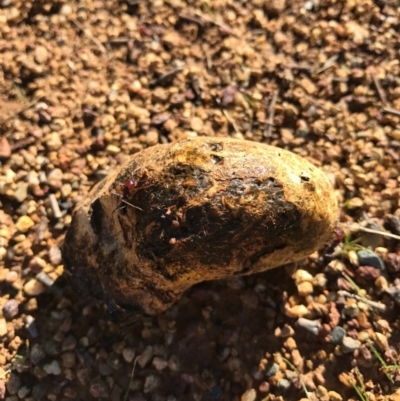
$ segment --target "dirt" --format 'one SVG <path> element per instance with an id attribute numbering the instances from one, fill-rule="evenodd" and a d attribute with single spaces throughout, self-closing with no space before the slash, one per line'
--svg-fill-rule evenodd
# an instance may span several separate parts
<path id="1" fill-rule="evenodd" d="M 169 400 L 323 400 L 399 400 L 400 208 L 400 170 L 399 9 L 395 0 L 360 0 L 182 1 L 178 0 L 53 2 L 1 0 L 0 13 L 0 397 L 9 401 L 32 400 Z M 87 195 L 90 189 L 129 157 L 144 148 L 181 139 L 206 136 L 229 137 L 267 143 L 297 153 L 324 171 L 334 186 L 341 211 L 338 226 L 326 246 L 301 263 L 242 278 L 201 283 L 186 291 L 178 303 L 157 317 L 112 320 L 106 305 L 75 295 L 64 275 L 61 250 L 74 206 Z"/>

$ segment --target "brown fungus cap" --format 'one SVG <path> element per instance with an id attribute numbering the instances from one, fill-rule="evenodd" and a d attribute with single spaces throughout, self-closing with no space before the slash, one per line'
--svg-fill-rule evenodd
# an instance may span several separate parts
<path id="1" fill-rule="evenodd" d="M 137 308 L 149 314 L 155 314 L 166 309 L 179 298 L 184 290 L 198 282 L 260 272 L 288 263 L 303 259 L 322 246 L 331 235 L 337 218 L 337 205 L 333 188 L 324 173 L 304 159 L 286 150 L 254 142 L 224 138 L 195 138 L 149 148 L 133 156 L 118 169 L 94 187 L 90 194 L 77 207 L 64 245 L 64 258 L 74 286 L 81 292 L 114 301 L 125 308 Z"/>

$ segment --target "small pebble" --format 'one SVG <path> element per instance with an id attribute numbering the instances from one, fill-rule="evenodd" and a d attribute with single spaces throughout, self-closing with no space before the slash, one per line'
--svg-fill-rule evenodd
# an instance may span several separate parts
<path id="1" fill-rule="evenodd" d="M 7 254 L 7 249 L 5 247 L 1 246 L 0 249 L 0 261 L 3 260 L 4 260 L 4 259 Z"/>
<path id="2" fill-rule="evenodd" d="M 2 337 L 6 335 L 7 333 L 7 323 L 5 319 L 4 318 L 0 318 L 0 337 Z"/>
<path id="3" fill-rule="evenodd" d="M 58 201 L 55 195 L 56 194 L 51 193 L 48 197 L 50 204 L 51 209 L 53 213 L 53 217 L 57 219 L 59 219 L 62 217 L 62 213 L 59 206 Z"/>
<path id="4" fill-rule="evenodd" d="M 36 365 L 40 363 L 46 356 L 45 352 L 42 347 L 39 343 L 37 343 L 32 346 L 32 347 L 29 354 L 29 358 L 33 365 Z"/>
<path id="5" fill-rule="evenodd" d="M 135 350 L 131 348 L 124 348 L 122 352 L 122 355 L 124 359 L 127 363 L 131 363 L 133 360 L 135 356 Z"/>
<path id="6" fill-rule="evenodd" d="M 3 137 L 1 138 L 0 139 L 0 159 L 6 159 L 10 157 L 12 152 L 11 147 L 7 139 Z"/>
<path id="7" fill-rule="evenodd" d="M 21 380 L 17 374 L 13 372 L 10 375 L 10 376 L 6 385 L 8 393 L 11 395 L 17 394 L 17 393 L 20 388 L 22 384 Z"/>
<path id="8" fill-rule="evenodd" d="M 356 271 L 357 276 L 361 279 L 372 281 L 376 280 L 381 274 L 381 270 L 371 266 L 359 266 Z"/>
<path id="9" fill-rule="evenodd" d="M 285 349 L 291 351 L 297 348 L 297 346 L 296 341 L 292 338 L 294 337 L 290 337 L 288 338 L 287 338 L 283 345 L 284 345 Z"/>
<path id="10" fill-rule="evenodd" d="M 36 276 L 37 281 L 41 283 L 47 287 L 51 287 L 54 283 L 54 281 L 48 274 L 43 271 L 39 273 Z"/>
<path id="11" fill-rule="evenodd" d="M 157 130 L 155 129 L 150 129 L 146 134 L 146 144 L 149 146 L 153 146 L 157 144 L 159 140 L 159 135 Z"/>
<path id="12" fill-rule="evenodd" d="M 72 368 L 75 366 L 76 362 L 76 357 L 74 352 L 66 352 L 62 354 L 62 363 L 64 367 L 68 368 Z"/>
<path id="13" fill-rule="evenodd" d="M 37 296 L 41 294 L 45 291 L 46 288 L 42 283 L 35 279 L 31 279 L 25 284 L 23 288 L 25 293 L 29 296 Z"/>
<path id="14" fill-rule="evenodd" d="M 157 389 L 161 382 L 161 380 L 158 376 L 150 374 L 150 375 L 147 376 L 145 380 L 143 392 L 146 394 L 148 393 L 152 393 L 153 391 Z"/>
<path id="15" fill-rule="evenodd" d="M 309 311 L 305 305 L 301 304 L 297 305 L 295 305 L 286 309 L 285 312 L 285 313 L 288 317 L 299 318 L 309 314 Z"/>
<path id="16" fill-rule="evenodd" d="M 37 273 L 41 272 L 46 266 L 46 261 L 39 257 L 36 256 L 32 258 L 28 265 L 29 268 L 32 272 Z"/>
<path id="17" fill-rule="evenodd" d="M 341 401 L 343 400 L 341 395 L 337 393 L 334 391 L 329 391 L 328 393 L 329 397 L 329 401 Z"/>
<path id="18" fill-rule="evenodd" d="M 268 364 L 265 369 L 265 373 L 264 371 L 266 377 L 270 377 L 275 375 L 279 370 L 279 365 L 276 363 L 271 363 L 273 364 Z"/>
<path id="19" fill-rule="evenodd" d="M 387 293 L 391 296 L 398 306 L 400 306 L 400 286 L 398 285 L 392 287 L 386 288 L 386 293 Z"/>
<path id="20" fill-rule="evenodd" d="M 98 365 L 98 369 L 99 373 L 103 376 L 108 376 L 113 373 L 111 372 L 113 371 L 111 367 L 105 363 L 99 363 Z"/>
<path id="21" fill-rule="evenodd" d="M 50 246 L 49 252 L 48 254 L 51 265 L 56 266 L 57 266 L 62 263 L 62 256 L 60 248 L 57 246 L 52 246 L 51 248 Z"/>
<path id="22" fill-rule="evenodd" d="M 314 290 L 313 285 L 311 282 L 305 281 L 303 282 L 302 282 L 297 285 L 297 290 L 300 296 L 305 297 L 312 294 Z"/>
<path id="23" fill-rule="evenodd" d="M 256 398 L 257 394 L 255 389 L 247 389 L 242 395 L 240 400 L 243 401 L 254 401 Z"/>
<path id="24" fill-rule="evenodd" d="M 388 339 L 387 338 L 384 334 L 377 332 L 375 334 L 375 341 L 381 351 L 385 352 L 386 351 L 389 349 Z"/>
<path id="25" fill-rule="evenodd" d="M 294 329 L 289 325 L 287 324 L 285 324 L 281 330 L 279 337 L 286 338 L 294 335 L 295 333 Z"/>
<path id="26" fill-rule="evenodd" d="M 371 266 L 383 271 L 385 270 L 385 265 L 381 258 L 375 253 L 372 251 L 368 249 L 358 250 L 357 254 L 360 266 Z"/>
<path id="27" fill-rule="evenodd" d="M 173 372 L 177 372 L 179 370 L 180 366 L 179 359 L 174 355 L 172 355 L 168 361 L 168 368 Z"/>
<path id="28" fill-rule="evenodd" d="M 31 229 L 35 224 L 32 219 L 28 216 L 21 216 L 16 223 L 16 226 L 17 230 L 23 233 L 25 233 Z"/>
<path id="29" fill-rule="evenodd" d="M 31 390 L 28 386 L 24 386 L 19 389 L 17 394 L 20 399 L 24 399 L 30 392 Z"/>
<path id="30" fill-rule="evenodd" d="M 24 311 L 27 312 L 32 312 L 37 310 L 37 299 L 35 298 L 30 298 L 26 303 L 25 301 L 24 307 Z"/>
<path id="31" fill-rule="evenodd" d="M 313 1 L 306 1 L 304 4 L 304 9 L 308 11 L 310 11 L 314 8 L 314 4 Z"/>
<path id="32" fill-rule="evenodd" d="M 270 384 L 268 382 L 264 381 L 260 384 L 259 389 L 259 391 L 263 393 L 268 393 L 270 390 Z"/>
<path id="33" fill-rule="evenodd" d="M 10 320 L 17 315 L 18 315 L 19 311 L 19 303 L 17 300 L 13 299 L 11 299 L 6 302 L 3 307 L 2 310 L 4 317 L 8 320 Z"/>
<path id="34" fill-rule="evenodd" d="M 232 85 L 230 85 L 226 87 L 222 95 L 221 104 L 225 107 L 233 103 L 235 95 L 237 91 L 237 87 Z"/>
<path id="35" fill-rule="evenodd" d="M 70 351 L 75 349 L 77 344 L 77 340 L 74 336 L 70 335 L 64 339 L 64 340 L 62 344 L 62 351 Z"/>
<path id="36" fill-rule="evenodd" d="M 354 198 L 349 199 L 346 203 L 347 208 L 350 209 L 361 208 L 364 204 L 364 200 L 358 197 L 354 197 Z"/>
<path id="37" fill-rule="evenodd" d="M 106 151 L 111 154 L 114 155 L 116 155 L 121 152 L 121 149 L 117 146 L 113 145 L 109 145 L 106 147 Z"/>
<path id="38" fill-rule="evenodd" d="M 359 315 L 360 311 L 359 306 L 358 308 L 357 302 L 353 299 L 348 299 L 347 298 L 346 303 L 343 309 L 343 313 L 347 316 L 351 318 L 357 317 Z"/>
<path id="39" fill-rule="evenodd" d="M 62 146 L 62 142 L 58 133 L 54 132 L 46 136 L 45 142 L 47 147 L 49 151 L 56 151 Z"/>
<path id="40" fill-rule="evenodd" d="M 54 360 L 49 363 L 44 365 L 43 370 L 48 374 L 57 375 L 61 374 L 61 368 L 57 360 Z"/>
<path id="41" fill-rule="evenodd" d="M 357 267 L 359 264 L 359 262 L 357 254 L 354 250 L 350 250 L 347 254 L 347 259 L 348 257 L 349 261 L 352 265 Z"/>
<path id="42" fill-rule="evenodd" d="M 4 399 L 5 398 L 6 390 L 6 385 L 4 380 L 0 380 L 0 399 Z"/>
<path id="43" fill-rule="evenodd" d="M 330 341 L 335 344 L 339 344 L 341 342 L 344 337 L 346 333 L 345 329 L 339 326 L 336 326 L 331 332 L 331 339 Z"/>
<path id="44" fill-rule="evenodd" d="M 35 48 L 34 55 L 35 61 L 39 64 L 44 64 L 48 59 L 48 53 L 47 49 L 43 46 L 38 46 Z"/>
<path id="45" fill-rule="evenodd" d="M 296 282 L 298 284 L 304 282 L 312 282 L 314 278 L 308 271 L 301 269 L 299 269 L 295 271 L 295 272 L 292 276 L 292 277 Z"/>
<path id="46" fill-rule="evenodd" d="M 356 350 L 361 346 L 361 342 L 348 336 L 344 336 L 342 340 L 341 347 L 343 353 L 350 353 Z"/>
<path id="47" fill-rule="evenodd" d="M 325 274 L 323 273 L 319 273 L 314 277 L 313 284 L 314 286 L 322 288 L 325 288 L 327 283 L 327 279 Z"/>
<path id="48" fill-rule="evenodd" d="M 400 255 L 396 253 L 389 253 L 386 258 L 386 263 L 388 267 L 388 270 L 393 273 L 397 273 L 400 272 Z"/>
<path id="49" fill-rule="evenodd" d="M 109 388 L 108 383 L 101 379 L 102 378 L 96 377 L 98 378 L 95 378 L 90 382 L 89 391 L 93 398 L 104 398 L 108 399 Z"/>
<path id="50" fill-rule="evenodd" d="M 168 363 L 166 360 L 159 357 L 155 357 L 152 362 L 153 366 L 159 371 L 160 371 L 166 368 Z"/>
<path id="51" fill-rule="evenodd" d="M 151 360 L 153 356 L 153 347 L 148 345 L 138 357 L 137 360 L 138 365 L 142 368 L 144 368 Z"/>
<path id="52" fill-rule="evenodd" d="M 66 16 L 70 14 L 71 14 L 72 10 L 72 7 L 68 4 L 63 4 L 60 9 L 59 13 L 62 15 Z"/>
<path id="53" fill-rule="evenodd" d="M 193 117 L 190 122 L 190 127 L 193 131 L 197 132 L 201 132 L 203 128 L 204 124 L 201 118 L 197 117 Z"/>
<path id="54" fill-rule="evenodd" d="M 33 316 L 27 315 L 25 318 L 25 327 L 28 331 L 31 337 L 34 338 L 38 337 L 39 333 L 38 333 L 35 320 Z"/>
<path id="55" fill-rule="evenodd" d="M 62 185 L 60 190 L 61 194 L 61 197 L 65 199 L 69 197 L 72 192 L 72 188 L 71 184 L 67 183 L 66 183 Z"/>
<path id="56" fill-rule="evenodd" d="M 17 202 L 21 203 L 27 198 L 28 194 L 28 190 L 29 184 L 25 182 L 18 182 L 17 185 L 17 187 L 14 192 L 14 198 Z"/>
<path id="57" fill-rule="evenodd" d="M 337 259 L 333 260 L 327 265 L 327 270 L 331 272 L 336 272 L 336 273 L 344 271 L 346 267 L 344 263 L 341 261 Z"/>
<path id="58" fill-rule="evenodd" d="M 284 378 L 282 378 L 277 382 L 277 386 L 281 391 L 285 391 L 285 390 L 289 389 L 291 384 L 290 381 Z"/>
<path id="59" fill-rule="evenodd" d="M 318 320 L 312 320 L 304 318 L 299 318 L 295 324 L 303 328 L 312 334 L 317 335 L 321 327 L 321 322 Z"/>
<path id="60" fill-rule="evenodd" d="M 32 391 L 32 395 L 35 401 L 43 400 L 46 398 L 47 390 L 48 392 L 48 387 L 46 383 L 39 383 L 35 385 L 34 384 Z"/>
<path id="61" fill-rule="evenodd" d="M 358 333 L 358 335 L 357 339 L 363 343 L 363 342 L 367 341 L 370 337 L 369 333 L 367 332 L 369 331 L 362 331 Z"/>

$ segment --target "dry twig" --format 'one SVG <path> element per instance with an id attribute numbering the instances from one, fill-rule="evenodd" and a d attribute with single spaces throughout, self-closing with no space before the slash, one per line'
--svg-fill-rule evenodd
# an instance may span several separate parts
<path id="1" fill-rule="evenodd" d="M 94 37 L 92 33 L 89 29 L 84 27 L 80 22 L 74 19 L 70 20 L 91 40 L 99 49 L 103 54 L 107 54 L 107 50 L 106 49 L 103 45 L 98 39 Z"/>
<path id="2" fill-rule="evenodd" d="M 376 230 L 360 226 L 357 228 L 361 231 L 369 233 L 376 234 L 387 237 L 393 238 L 399 240 L 400 240 L 400 236 L 388 232 Z"/>
<path id="3" fill-rule="evenodd" d="M 186 20 L 197 24 L 201 27 L 204 27 L 205 23 L 208 23 L 217 26 L 223 30 L 224 32 L 234 36 L 237 36 L 230 26 L 229 27 L 226 23 L 217 21 L 217 20 L 195 10 L 190 10 L 189 13 L 183 12 L 179 14 L 179 17 Z"/>
<path id="4" fill-rule="evenodd" d="M 164 84 L 169 80 L 173 78 L 177 73 L 182 71 L 183 69 L 183 67 L 178 67 L 162 75 L 158 78 L 154 79 L 150 82 L 150 86 L 160 85 Z"/>
<path id="5" fill-rule="evenodd" d="M 386 306 L 385 304 L 369 300 L 367 298 L 359 296 L 360 295 L 353 294 L 347 291 L 343 290 L 341 290 L 340 293 L 346 297 L 355 299 L 359 301 L 361 301 L 367 304 L 373 308 L 378 310 L 382 312 L 385 312 L 386 310 Z"/>
<path id="6" fill-rule="evenodd" d="M 335 64 L 339 56 L 337 55 L 333 55 L 335 56 L 330 57 L 324 64 L 323 66 L 315 71 L 315 75 L 316 73 L 317 75 L 330 68 Z"/>
<path id="7" fill-rule="evenodd" d="M 400 117 L 400 110 L 395 109 L 390 107 L 385 107 L 381 110 L 384 112 L 390 114 L 395 115 Z"/>
<path id="8" fill-rule="evenodd" d="M 270 102 L 268 108 L 268 119 L 264 132 L 264 137 L 270 137 L 272 133 L 273 122 L 275 113 L 275 109 L 277 97 L 277 93 L 278 92 L 274 91 Z"/>
<path id="9" fill-rule="evenodd" d="M 240 133 L 234 120 L 231 116 L 227 109 L 222 109 L 223 112 L 228 121 L 232 126 L 234 129 L 235 133 Z"/>
<path id="10" fill-rule="evenodd" d="M 385 104 L 387 100 L 386 97 L 385 93 L 378 79 L 374 73 L 371 74 L 371 75 L 376 89 L 378 94 L 381 101 Z"/>

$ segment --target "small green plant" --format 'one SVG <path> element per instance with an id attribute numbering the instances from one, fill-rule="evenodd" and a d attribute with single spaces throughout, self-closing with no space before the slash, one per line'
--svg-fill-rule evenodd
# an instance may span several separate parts
<path id="1" fill-rule="evenodd" d="M 23 364 L 28 357 L 29 355 L 29 342 L 27 339 L 25 344 L 26 348 L 26 355 L 16 354 L 10 364 L 10 367 L 6 370 L 0 375 L 0 379 L 3 379 L 20 365 Z"/>
<path id="2" fill-rule="evenodd" d="M 343 272 L 342 273 L 343 277 L 349 282 L 356 292 L 357 293 L 358 293 L 362 290 L 361 289 L 355 282 L 347 273 Z"/>
<path id="3" fill-rule="evenodd" d="M 353 240 L 350 233 L 349 233 L 345 235 L 343 239 L 343 243 L 342 254 L 346 255 L 347 254 L 351 251 L 356 251 L 364 249 L 364 247 L 358 243 L 361 241 L 361 238 L 357 238 Z"/>
<path id="4" fill-rule="evenodd" d="M 399 373 L 400 369 L 400 365 L 396 364 L 392 365 L 388 365 L 378 351 L 375 346 L 371 341 L 368 341 L 367 345 L 376 358 L 377 358 L 381 365 L 381 370 L 392 384 L 395 384 L 394 380 L 392 376 L 392 375 L 397 374 Z"/>
<path id="5" fill-rule="evenodd" d="M 12 91 L 19 100 L 23 103 L 27 104 L 29 101 L 25 93 L 20 87 L 15 84 L 12 84 Z"/>
<path id="6" fill-rule="evenodd" d="M 133 367 L 130 376 L 130 378 L 127 389 L 124 395 L 123 401 L 127 401 L 128 400 L 130 388 L 134 377 L 134 375 L 136 364 L 138 357 L 136 357 L 134 361 Z"/>
<path id="7" fill-rule="evenodd" d="M 310 395 L 303 380 L 301 379 L 301 375 L 297 368 L 287 359 L 286 358 L 282 358 L 282 360 L 286 362 L 293 371 L 296 372 L 297 376 L 298 376 L 299 382 L 307 398 L 307 399 L 311 400 Z"/>
<path id="8" fill-rule="evenodd" d="M 361 374 L 358 369 L 359 368 L 354 368 L 351 373 L 347 375 L 348 382 L 349 382 L 359 397 L 361 401 L 368 401 L 368 399 L 366 395 L 366 390 L 363 378 Z"/>
<path id="9" fill-rule="evenodd" d="M 204 1 L 204 2 L 201 3 L 201 7 L 202 11 L 214 16 L 215 16 L 215 12 L 214 11 L 208 3 Z"/>

